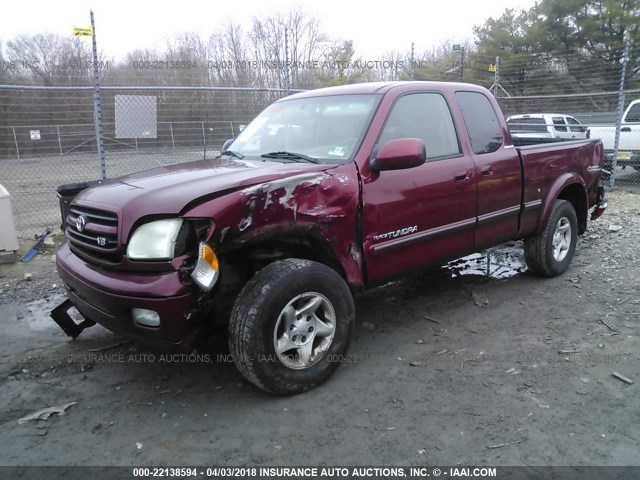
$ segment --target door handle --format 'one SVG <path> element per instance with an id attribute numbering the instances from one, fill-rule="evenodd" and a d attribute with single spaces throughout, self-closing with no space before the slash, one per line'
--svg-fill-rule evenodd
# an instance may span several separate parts
<path id="1" fill-rule="evenodd" d="M 621 132 L 630 132 L 631 130 L 631 128 L 629 127 L 622 127 L 621 130 Z"/>
<path id="2" fill-rule="evenodd" d="M 465 170 L 459 170 L 454 172 L 454 175 L 455 181 L 464 181 L 468 179 L 469 177 L 469 173 L 467 169 L 463 169 Z"/>
<path id="3" fill-rule="evenodd" d="M 492 166 L 490 165 L 485 165 L 481 167 L 481 174 L 484 176 L 488 176 L 492 175 Z"/>

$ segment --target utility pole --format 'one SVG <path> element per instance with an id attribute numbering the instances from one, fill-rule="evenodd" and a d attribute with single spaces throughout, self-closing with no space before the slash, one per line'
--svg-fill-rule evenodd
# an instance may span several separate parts
<path id="1" fill-rule="evenodd" d="M 624 47 L 623 56 L 621 60 L 622 65 L 618 100 L 614 148 L 610 179 L 610 184 L 611 188 L 615 188 L 615 171 L 617 166 L 617 162 L 621 129 L 622 118 L 624 110 L 625 98 L 625 86 L 626 68 L 629 61 L 630 37 L 629 30 L 627 29 L 624 35 Z"/>
<path id="2" fill-rule="evenodd" d="M 285 37 L 284 35 L 285 43 L 285 82 L 286 94 L 289 95 L 291 88 L 291 74 L 289 62 L 288 34 L 288 30 L 285 26 Z"/>
<path id="3" fill-rule="evenodd" d="M 453 51 L 460 51 L 460 82 L 463 82 L 464 78 L 464 62 L 465 48 L 458 44 L 456 44 L 452 46 Z"/>
<path id="4" fill-rule="evenodd" d="M 415 71 L 414 50 L 414 43 L 413 41 L 411 45 L 410 64 L 410 80 L 415 80 Z"/>
<path id="5" fill-rule="evenodd" d="M 499 73 L 500 65 L 500 57 L 496 55 L 495 62 L 494 83 L 494 96 L 496 100 L 499 98 L 500 82 L 500 71 Z"/>
<path id="6" fill-rule="evenodd" d="M 90 16 L 92 35 L 93 75 L 94 73 L 94 119 L 96 135 L 96 140 L 98 153 L 100 164 L 101 179 L 104 180 L 107 178 L 106 173 L 106 162 L 103 139 L 103 123 L 101 103 L 100 78 L 100 74 L 98 61 L 96 35 L 95 29 L 94 14 L 92 10 L 90 10 Z"/>

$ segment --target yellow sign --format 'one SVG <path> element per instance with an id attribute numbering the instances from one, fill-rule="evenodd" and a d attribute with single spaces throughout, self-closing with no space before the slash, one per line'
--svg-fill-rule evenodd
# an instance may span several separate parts
<path id="1" fill-rule="evenodd" d="M 92 28 L 83 28 L 73 26 L 73 34 L 76 36 L 92 36 L 93 32 Z"/>
<path id="2" fill-rule="evenodd" d="M 491 72 L 495 72 L 496 70 L 496 65 L 494 64 L 489 64 L 487 68 L 488 71 Z"/>

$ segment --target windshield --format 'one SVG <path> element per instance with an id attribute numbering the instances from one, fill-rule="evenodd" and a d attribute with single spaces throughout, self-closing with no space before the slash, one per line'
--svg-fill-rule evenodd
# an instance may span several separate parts
<path id="1" fill-rule="evenodd" d="M 322 163 L 345 163 L 351 160 L 363 136 L 380 97 L 376 95 L 337 95 L 331 96 L 302 98 L 282 101 L 272 104 L 247 126 L 227 149 L 251 158 L 265 156 L 283 161 L 295 161 L 295 157 L 283 153 L 304 155 Z"/>

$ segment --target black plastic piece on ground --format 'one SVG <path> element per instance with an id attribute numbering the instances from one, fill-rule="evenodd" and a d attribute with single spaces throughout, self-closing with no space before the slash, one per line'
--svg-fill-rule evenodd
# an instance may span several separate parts
<path id="1" fill-rule="evenodd" d="M 67 299 L 52 310 L 50 316 L 68 336 L 74 339 L 80 335 L 84 329 L 95 325 L 95 322 L 86 318 L 79 324 L 75 323 L 68 313 L 68 310 L 74 306 L 70 300 Z"/>
<path id="2" fill-rule="evenodd" d="M 69 213 L 71 203 L 75 196 L 83 190 L 101 182 L 96 180 L 94 181 L 83 182 L 61 185 L 56 188 L 59 201 L 62 220 L 61 229 L 64 233 L 66 226 L 66 218 Z"/>

